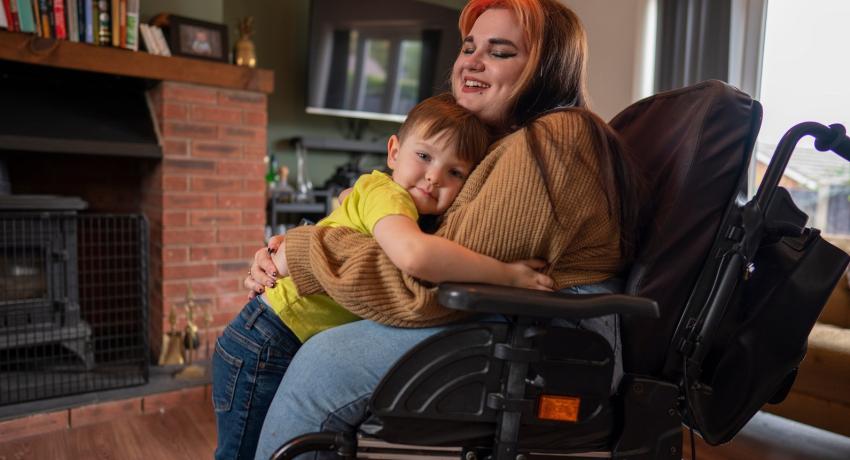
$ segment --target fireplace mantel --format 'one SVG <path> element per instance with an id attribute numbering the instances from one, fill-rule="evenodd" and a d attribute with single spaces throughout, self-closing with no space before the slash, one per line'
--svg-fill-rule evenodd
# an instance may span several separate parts
<path id="1" fill-rule="evenodd" d="M 0 31 L 0 59 L 25 63 L 155 80 L 189 83 L 231 89 L 260 92 L 268 94 L 274 91 L 273 71 L 264 69 L 255 69 L 208 61 L 178 57 L 167 57 L 152 55 L 147 53 L 39 37 L 33 35 L 14 32 Z"/>

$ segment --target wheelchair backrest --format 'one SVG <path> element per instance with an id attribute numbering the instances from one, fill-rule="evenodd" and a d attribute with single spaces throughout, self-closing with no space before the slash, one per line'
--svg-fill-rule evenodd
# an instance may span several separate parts
<path id="1" fill-rule="evenodd" d="M 733 200 L 746 198 L 747 165 L 761 123 L 761 106 L 746 94 L 720 81 L 707 81 L 687 88 L 661 93 L 635 103 L 618 114 L 610 123 L 639 161 L 647 177 L 651 201 L 641 210 L 643 223 L 638 254 L 627 276 L 627 293 L 654 299 L 659 303 L 661 318 L 656 320 L 624 317 L 622 323 L 624 369 L 627 373 L 660 376 L 671 347 L 671 340 L 705 261 L 708 257 L 724 216 Z"/>

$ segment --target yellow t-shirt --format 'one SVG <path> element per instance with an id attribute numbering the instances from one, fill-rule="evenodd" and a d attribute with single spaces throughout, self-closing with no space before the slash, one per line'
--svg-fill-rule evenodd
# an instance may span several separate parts
<path id="1" fill-rule="evenodd" d="M 338 208 L 325 218 L 318 222 L 316 226 L 339 227 L 347 227 L 371 236 L 375 225 L 381 218 L 391 215 L 405 215 L 416 221 L 419 216 L 411 196 L 388 175 L 379 171 L 374 171 L 370 174 L 361 176 L 355 184 L 352 191 Z M 303 343 L 313 335 L 324 330 L 360 319 L 325 295 L 299 296 L 291 277 L 287 276 L 278 282 L 274 288 L 268 289 L 264 295 L 264 299 Z"/>

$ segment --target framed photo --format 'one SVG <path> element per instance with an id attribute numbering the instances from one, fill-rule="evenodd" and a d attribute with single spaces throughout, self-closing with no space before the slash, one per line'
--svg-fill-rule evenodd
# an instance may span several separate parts
<path id="1" fill-rule="evenodd" d="M 217 61 L 229 63 L 229 52 L 227 26 L 174 15 L 168 15 L 168 42 L 172 55 Z"/>

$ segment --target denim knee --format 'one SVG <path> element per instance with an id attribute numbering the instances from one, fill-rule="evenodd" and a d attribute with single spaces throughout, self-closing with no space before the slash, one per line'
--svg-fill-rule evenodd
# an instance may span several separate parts
<path id="1" fill-rule="evenodd" d="M 212 357 L 212 400 L 215 411 L 218 431 L 218 445 L 215 458 L 222 459 L 253 458 L 263 421 L 279 384 L 294 354 L 300 346 L 300 341 L 288 330 L 275 313 L 258 299 L 254 299 L 246 305 L 237 317 L 232 320 L 216 343 L 215 351 Z"/>

